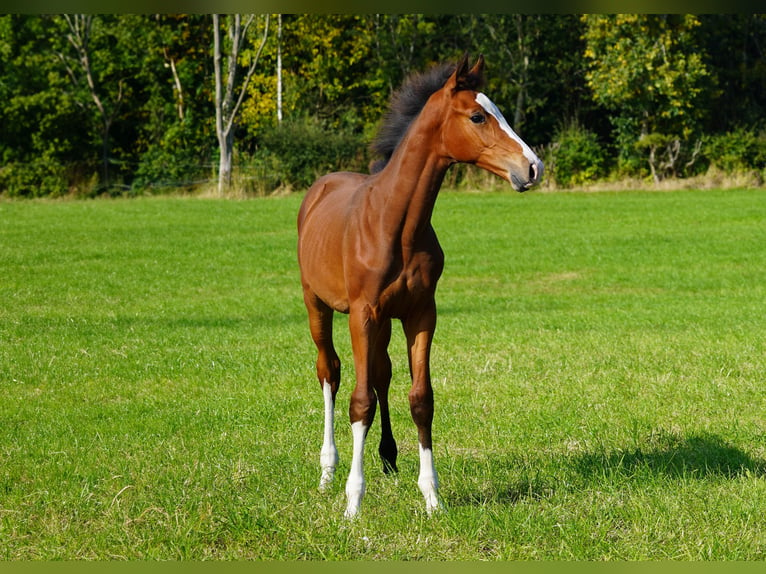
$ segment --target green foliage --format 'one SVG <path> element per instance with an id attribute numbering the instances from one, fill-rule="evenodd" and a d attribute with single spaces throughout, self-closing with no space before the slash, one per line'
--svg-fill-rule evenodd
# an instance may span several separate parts
<path id="1" fill-rule="evenodd" d="M 286 121 L 279 125 L 264 129 L 259 139 L 258 148 L 244 165 L 245 172 L 255 178 L 256 192 L 269 193 L 279 188 L 291 188 L 300 189 L 308 187 L 314 180 L 325 173 L 347 169 L 357 171 L 366 171 L 367 157 L 367 143 L 364 138 L 348 129 L 331 129 L 309 116 L 298 119 Z"/>
<path id="2" fill-rule="evenodd" d="M 46 42 L 50 32 L 50 21 L 38 16 L 4 15 L 0 17 L 0 52 L 4 55 L 0 60 L 0 124 L 2 128 L 0 138 L 0 194 L 16 197 L 60 196 L 66 194 L 73 181 L 69 178 L 88 165 L 89 158 L 81 152 L 90 145 L 88 131 L 82 127 L 87 117 L 78 106 L 74 98 L 64 89 L 66 85 L 56 71 L 55 60 L 48 51 Z"/>
<path id="3" fill-rule="evenodd" d="M 684 15 L 452 14 L 294 14 L 282 16 L 281 42 L 276 36 L 276 16 L 241 109 L 233 142 L 242 181 L 252 181 L 252 189 L 265 190 L 287 185 L 300 188 L 313 178 L 312 170 L 364 165 L 361 139 L 369 142 L 390 95 L 406 75 L 440 61 L 455 60 L 464 52 L 485 54 L 488 68 L 486 90 L 521 136 L 532 146 L 552 148 L 563 120 L 576 117 L 607 151 L 606 166 L 621 175 L 667 174 L 682 177 L 697 170 L 723 146 L 715 138 L 758 123 L 766 113 L 766 73 L 761 47 L 766 44 L 766 16 L 755 14 Z M 163 190 L 169 184 L 190 185 L 213 177 L 216 152 L 211 16 L 203 14 L 140 14 L 40 15 L 0 14 L 0 160 L 6 168 L 0 182 L 0 194 L 17 197 L 44 194 L 133 194 L 140 189 Z M 308 158 L 277 156 L 263 149 L 263 141 L 275 138 L 278 51 L 282 62 L 282 110 L 285 121 L 299 124 L 309 118 L 348 139 L 347 151 L 311 151 Z M 676 163 L 667 170 L 649 161 L 653 148 L 643 138 L 652 134 L 681 144 L 680 155 L 662 145 L 653 151 Z M 702 135 L 714 147 L 687 169 Z M 86 71 L 77 35 L 86 32 L 90 80 Z M 302 147 L 284 146 L 288 156 Z M 456 178 L 466 171 L 452 170 Z"/>
<path id="4" fill-rule="evenodd" d="M 721 169 L 728 172 L 754 169 L 762 171 L 766 176 L 766 130 L 741 127 L 733 131 L 722 134 L 706 137 L 704 144 L 704 153 L 709 163 Z"/>
<path id="5" fill-rule="evenodd" d="M 52 197 L 59 197 L 67 193 L 68 185 L 68 179 L 64 168 L 60 162 L 47 156 L 28 162 L 10 162 L 0 167 L 0 189 L 4 189 L 7 197 L 23 197 L 34 198 L 47 196 Z"/>
<path id="6" fill-rule="evenodd" d="M 700 24 L 698 18 L 692 15 L 656 15 L 614 14 L 582 16 L 586 24 L 585 38 L 587 43 L 584 56 L 590 63 L 586 78 L 595 100 L 614 112 L 614 118 L 623 118 L 613 122 L 619 133 L 617 138 L 626 149 L 622 154 L 627 159 L 631 154 L 630 148 L 640 139 L 650 134 L 658 134 L 677 139 L 689 139 L 699 131 L 700 122 L 705 116 L 711 92 L 710 73 L 700 53 L 696 32 Z"/>
<path id="7" fill-rule="evenodd" d="M 101 184 L 106 192 L 111 192 L 110 187 L 121 185 L 125 178 L 131 176 L 131 170 L 122 170 L 126 163 L 133 164 L 135 158 L 131 148 L 136 138 L 136 112 L 140 107 L 142 92 L 146 85 L 141 82 L 144 63 L 147 28 L 149 24 L 146 16 L 139 15 L 79 14 L 51 15 L 50 42 L 50 55 L 57 64 L 55 72 L 64 82 L 64 88 L 84 111 L 85 122 L 82 127 L 90 136 L 89 149 L 85 150 L 92 163 L 98 162 Z"/>
<path id="8" fill-rule="evenodd" d="M 350 108 L 358 109 L 362 120 L 366 122 L 375 121 L 382 111 L 388 96 L 388 92 L 383 71 L 378 67 L 379 61 L 374 55 L 376 37 L 374 33 L 372 16 L 359 15 L 330 15 L 304 14 L 285 19 L 283 40 L 286 92 L 291 101 L 298 101 L 298 115 L 306 114 L 331 122 L 339 118 Z"/>
<path id="9" fill-rule="evenodd" d="M 173 123 L 166 130 L 158 141 L 152 143 L 142 155 L 132 183 L 132 189 L 173 188 L 192 186 L 204 180 L 210 171 L 205 161 L 211 149 L 204 140 L 200 141 L 196 125 L 188 116 L 185 120 Z"/>
<path id="10" fill-rule="evenodd" d="M 464 50 L 484 54 L 487 64 L 487 93 L 501 109 L 512 126 L 530 145 L 540 145 L 553 141 L 553 136 L 560 123 L 567 118 L 580 117 L 596 131 L 596 119 L 592 112 L 595 106 L 584 80 L 585 62 L 582 55 L 584 46 L 581 36 L 585 26 L 575 14 L 463 14 L 445 18 L 439 22 L 439 41 L 453 45 L 455 56 Z"/>
<path id="11" fill-rule="evenodd" d="M 606 164 L 606 153 L 603 145 L 598 140 L 596 135 L 575 121 L 563 125 L 557 130 L 546 164 L 546 169 L 550 169 L 549 177 L 553 177 L 557 185 L 566 187 L 583 184 L 603 177 Z"/>

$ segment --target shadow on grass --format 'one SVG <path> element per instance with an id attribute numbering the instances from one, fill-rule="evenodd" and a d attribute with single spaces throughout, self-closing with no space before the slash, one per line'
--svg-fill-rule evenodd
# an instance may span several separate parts
<path id="1" fill-rule="evenodd" d="M 523 479 L 500 487 L 488 487 L 458 494 L 448 497 L 448 504 L 453 507 L 470 506 L 483 506 L 489 504 L 515 504 L 525 500 L 541 500 L 552 496 L 555 491 L 551 481 L 536 479 L 531 480 Z"/>
<path id="2" fill-rule="evenodd" d="M 557 490 L 573 487 L 586 490 L 608 482 L 631 480 L 641 481 L 645 477 L 663 477 L 671 479 L 695 479 L 702 480 L 714 478 L 733 479 L 739 476 L 766 475 L 766 461 L 752 457 L 741 449 L 712 434 L 701 434 L 682 437 L 671 434 L 660 434 L 649 439 L 646 446 L 632 449 L 567 455 L 549 461 L 533 476 L 528 474 L 535 462 L 526 462 L 527 468 L 521 478 L 506 484 L 487 484 L 451 498 L 450 504 L 456 506 L 477 506 L 490 503 L 501 504 L 513 504 L 530 500 L 541 500 L 553 496 Z M 495 461 L 494 466 L 512 467 L 515 463 Z M 577 476 L 585 480 L 585 484 L 578 484 Z"/>
<path id="3" fill-rule="evenodd" d="M 597 476 L 611 476 L 615 475 L 630 477 L 647 473 L 672 477 L 689 477 L 702 479 L 712 477 L 733 478 L 750 473 L 759 474 L 766 474 L 766 464 L 763 460 L 755 459 L 739 448 L 712 434 L 703 434 L 681 437 L 670 434 L 654 438 L 646 448 L 638 447 L 630 450 L 578 455 L 571 461 L 575 469 L 582 475 L 589 478 Z"/>

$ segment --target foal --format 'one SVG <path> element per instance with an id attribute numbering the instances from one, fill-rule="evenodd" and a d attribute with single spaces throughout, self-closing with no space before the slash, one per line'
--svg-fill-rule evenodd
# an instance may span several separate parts
<path id="1" fill-rule="evenodd" d="M 429 514 L 440 507 L 437 476 L 432 453 L 432 424 L 434 404 L 429 367 L 430 349 L 436 322 L 435 290 L 445 260 L 430 219 L 446 170 L 456 162 L 475 164 L 509 181 L 517 191 L 526 191 L 542 177 L 543 163 L 516 134 L 487 96 L 477 91 L 483 83 L 484 61 L 482 55 L 470 69 L 465 55 L 457 66 L 441 66 L 408 79 L 392 99 L 391 108 L 373 148 L 385 157 L 369 175 L 348 172 L 330 173 L 317 180 L 308 191 L 298 214 L 298 257 L 311 334 L 318 351 L 317 374 L 324 398 L 324 438 L 320 458 L 321 469 L 320 490 L 332 482 L 338 459 L 333 427 L 335 401 L 340 381 L 340 361 L 332 341 L 332 319 L 334 311 L 348 313 L 356 380 L 348 408 L 353 438 L 352 464 L 346 486 L 346 517 L 357 516 L 365 489 L 363 466 L 364 442 L 379 404 L 381 417 L 380 455 L 386 472 L 396 471 L 397 448 L 391 430 L 388 393 L 392 370 L 388 350 L 392 318 L 400 319 L 406 336 L 412 385 L 409 394 L 410 412 L 418 432 L 420 467 L 418 482 Z"/>

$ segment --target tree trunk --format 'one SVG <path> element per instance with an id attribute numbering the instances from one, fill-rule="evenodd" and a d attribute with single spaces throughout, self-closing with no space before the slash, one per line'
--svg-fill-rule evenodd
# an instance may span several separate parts
<path id="1" fill-rule="evenodd" d="M 230 185 L 231 177 L 231 154 L 227 152 L 227 141 L 226 134 L 224 130 L 224 122 L 222 72 L 221 65 L 222 59 L 219 14 L 212 14 L 213 24 L 214 48 L 213 56 L 214 60 L 215 92 L 216 132 L 219 145 L 219 151 L 220 157 L 218 175 L 218 195 L 223 197 L 224 187 Z"/>
<path id="2" fill-rule="evenodd" d="M 244 79 L 239 87 L 238 96 L 235 102 L 235 91 L 237 76 L 239 55 L 245 44 L 250 26 L 255 19 L 255 15 L 249 15 L 244 24 L 239 14 L 230 17 L 229 37 L 231 41 L 228 48 L 227 59 L 226 81 L 224 85 L 223 58 L 223 49 L 221 40 L 220 19 L 219 14 L 213 14 L 213 28 L 214 46 L 213 50 L 215 90 L 216 133 L 219 144 L 218 194 L 222 197 L 231 185 L 232 177 L 233 138 L 237 115 L 246 95 L 248 86 L 268 36 L 269 15 L 265 15 L 264 33 L 256 52 L 252 57 Z"/>
<path id="3" fill-rule="evenodd" d="M 651 145 L 649 155 L 648 161 L 650 168 L 653 180 L 655 183 L 659 183 L 660 179 L 655 166 L 656 160 L 656 153 L 657 145 Z"/>
<path id="4" fill-rule="evenodd" d="M 282 103 L 282 55 L 281 51 L 282 39 L 282 14 L 278 14 L 278 21 L 277 44 L 277 117 L 278 123 L 281 123 L 283 118 Z"/>
<path id="5" fill-rule="evenodd" d="M 231 188 L 232 178 L 233 137 L 233 132 L 223 133 L 223 139 L 219 138 L 219 165 L 218 194 L 221 198 L 224 196 L 226 189 Z"/>
<path id="6" fill-rule="evenodd" d="M 524 111 L 528 78 L 529 59 L 524 24 L 527 17 L 521 14 L 516 14 L 516 20 L 517 40 L 519 55 L 522 64 L 520 77 L 518 82 L 519 86 L 515 107 L 513 128 L 518 131 L 522 130 L 522 126 L 524 119 Z"/>

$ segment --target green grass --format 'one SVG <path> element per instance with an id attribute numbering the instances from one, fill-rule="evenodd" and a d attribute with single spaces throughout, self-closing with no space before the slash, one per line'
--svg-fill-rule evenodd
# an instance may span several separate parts
<path id="1" fill-rule="evenodd" d="M 377 424 L 367 447 L 368 492 L 358 521 L 341 519 L 351 446 L 345 406 L 354 377 L 344 316 L 337 317 L 336 339 L 345 367 L 336 430 L 342 462 L 330 493 L 317 493 L 322 405 L 295 262 L 295 217 L 301 197 L 241 201 L 150 199 L 123 201 L 0 203 L 0 559 L 589 559 L 766 559 L 766 358 L 766 192 L 745 191 L 578 193 L 442 193 L 433 219 L 448 261 L 438 292 L 439 320 L 431 364 L 436 396 L 435 453 L 447 512 L 428 520 L 416 482 L 418 445 L 407 407 L 407 371 L 402 333 L 395 329 L 391 347 L 394 364 L 393 425 L 400 448 L 400 474 L 384 476 L 376 456 Z"/>

